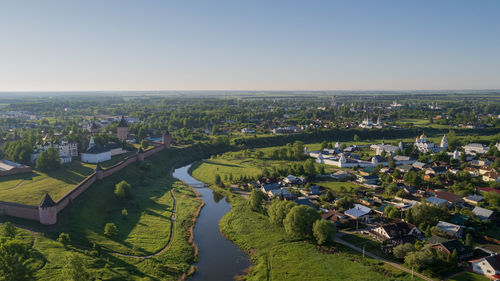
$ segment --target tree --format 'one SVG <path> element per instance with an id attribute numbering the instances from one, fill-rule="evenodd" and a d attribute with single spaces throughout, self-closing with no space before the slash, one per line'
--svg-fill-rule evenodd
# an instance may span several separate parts
<path id="1" fill-rule="evenodd" d="M 316 239 L 318 245 L 329 244 L 333 243 L 336 231 L 336 228 L 333 222 L 328 220 L 321 219 L 314 221 L 313 228 L 313 234 Z"/>
<path id="2" fill-rule="evenodd" d="M 392 156 L 390 158 L 389 156 L 388 163 L 388 167 L 392 169 L 394 169 L 396 166 L 396 164 Z"/>
<path id="3" fill-rule="evenodd" d="M 393 250 L 393 254 L 396 258 L 400 259 L 404 259 L 407 254 L 411 252 L 415 251 L 415 250 L 414 246 L 410 243 L 406 243 L 396 246 Z"/>
<path id="4" fill-rule="evenodd" d="M 332 191 L 330 190 L 328 190 L 326 194 L 326 200 L 329 202 L 333 201 L 335 198 L 335 197 Z"/>
<path id="5" fill-rule="evenodd" d="M 84 281 L 91 280 L 92 278 L 89 272 L 87 271 L 86 266 L 82 258 L 80 257 L 76 254 L 72 254 L 69 258 L 67 263 L 65 267 L 65 275 L 67 279 L 65 280 L 78 281 Z"/>
<path id="6" fill-rule="evenodd" d="M 54 148 L 49 148 L 41 153 L 39 157 L 36 161 L 36 169 L 44 171 L 48 171 L 53 170 L 60 168 L 61 162 L 60 164 L 60 160 L 59 151 Z"/>
<path id="7" fill-rule="evenodd" d="M 253 189 L 250 196 L 250 201 L 249 199 L 250 206 L 253 211 L 261 211 L 262 209 L 262 204 L 265 197 L 265 194 L 261 191 L 257 189 Z"/>
<path id="8" fill-rule="evenodd" d="M 59 242 L 66 248 L 67 248 L 67 247 L 70 243 L 71 242 L 70 235 L 67 233 L 60 233 L 60 234 L 57 240 Z"/>
<path id="9" fill-rule="evenodd" d="M 472 235 L 469 233 L 467 233 L 465 239 L 465 245 L 468 246 L 472 247 L 473 246 L 473 242 Z"/>
<path id="10" fill-rule="evenodd" d="M 125 220 L 127 219 L 128 215 L 128 211 L 125 209 L 124 208 L 121 212 L 122 219 Z"/>
<path id="11" fill-rule="evenodd" d="M 113 223 L 107 223 L 105 226 L 104 231 L 104 235 L 111 238 L 112 237 L 113 237 L 117 234 L 118 230 L 115 224 Z"/>
<path id="12" fill-rule="evenodd" d="M 353 141 L 355 142 L 359 142 L 360 140 L 360 138 L 356 133 L 353 137 Z"/>
<path id="13" fill-rule="evenodd" d="M 215 181 L 214 181 L 216 186 L 220 187 L 224 187 L 224 183 L 223 183 L 221 178 L 219 174 L 216 174 L 215 177 Z"/>
<path id="14" fill-rule="evenodd" d="M 0 280 L 34 280 L 33 276 L 33 272 L 29 265 L 31 258 L 31 254 L 29 249 L 20 241 L 16 239 L 8 239 L 0 242 Z"/>
<path id="15" fill-rule="evenodd" d="M 149 142 L 145 139 L 144 138 L 141 142 L 141 146 L 143 149 L 147 149 L 149 146 Z"/>
<path id="16" fill-rule="evenodd" d="M 12 224 L 11 222 L 6 222 L 4 225 L 3 233 L 3 237 L 11 238 L 15 238 L 16 234 L 16 229 Z"/>
<path id="17" fill-rule="evenodd" d="M 282 225 L 284 220 L 286 216 L 292 208 L 296 206 L 295 202 L 289 201 L 284 201 L 274 200 L 272 204 L 269 206 L 268 211 L 268 215 L 269 217 L 271 222 L 278 225 Z"/>
<path id="18" fill-rule="evenodd" d="M 289 235 L 300 239 L 311 238 L 313 234 L 312 226 L 315 221 L 322 217 L 312 208 L 308 206 L 302 205 L 293 207 L 287 215 L 283 222 L 286 231 Z"/>
<path id="19" fill-rule="evenodd" d="M 316 170 L 314 164 L 314 160 L 312 159 L 307 159 L 305 163 L 304 164 L 304 168 L 305 174 L 309 176 L 313 176 L 316 175 Z"/>
<path id="20" fill-rule="evenodd" d="M 432 261 L 432 255 L 430 255 L 425 251 L 415 251 L 407 254 L 404 259 L 405 259 L 405 264 L 406 264 L 410 267 L 412 267 L 417 270 L 419 270 L 425 266 L 430 264 Z"/>
<path id="21" fill-rule="evenodd" d="M 120 199 L 127 199 L 131 197 L 130 191 L 131 187 L 131 185 L 129 184 L 124 180 L 115 185 L 115 190 L 114 192 L 116 196 Z"/>

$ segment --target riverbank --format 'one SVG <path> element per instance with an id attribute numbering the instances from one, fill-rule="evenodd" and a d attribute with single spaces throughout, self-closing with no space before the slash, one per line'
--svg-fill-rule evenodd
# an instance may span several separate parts
<path id="1" fill-rule="evenodd" d="M 191 172 L 194 177 L 203 182 L 210 184 L 212 189 L 221 193 L 229 199 L 232 205 L 231 210 L 220 220 L 220 227 L 223 234 L 250 255 L 254 265 L 246 276 L 241 277 L 246 280 L 362 280 L 369 276 L 371 280 L 411 280 L 411 275 L 368 257 L 364 257 L 359 253 L 341 245 L 336 245 L 333 250 L 334 254 L 320 252 L 315 245 L 307 241 L 295 240 L 288 237 L 283 228 L 270 223 L 266 215 L 252 211 L 244 198 L 225 189 L 218 188 L 213 185 L 214 181 L 208 172 L 197 170 L 204 168 L 194 164 Z"/>

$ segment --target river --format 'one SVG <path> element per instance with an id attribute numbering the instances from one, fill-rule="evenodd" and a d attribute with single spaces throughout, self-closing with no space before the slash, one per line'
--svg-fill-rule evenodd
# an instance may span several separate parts
<path id="1" fill-rule="evenodd" d="M 222 236 L 219 227 L 219 222 L 223 215 L 229 211 L 231 207 L 230 203 L 226 199 L 219 195 L 199 181 L 189 175 L 188 171 L 191 165 L 175 169 L 173 176 L 178 179 L 195 188 L 201 195 L 205 204 L 196 222 L 194 229 L 194 240 L 199 250 L 198 261 L 195 265 L 199 270 L 189 279 L 198 281 L 211 280 L 223 281 L 226 280 L 234 280 L 234 276 L 242 274 L 244 270 L 251 265 L 248 255 L 247 255 L 233 243 Z"/>

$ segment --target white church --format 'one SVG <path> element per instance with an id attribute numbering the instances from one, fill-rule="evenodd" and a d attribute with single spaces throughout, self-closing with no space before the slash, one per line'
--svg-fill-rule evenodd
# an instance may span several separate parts
<path id="1" fill-rule="evenodd" d="M 448 143 L 445 135 L 442 136 L 441 142 L 439 146 L 434 144 L 433 142 L 427 140 L 425 134 L 420 135 L 422 136 L 416 138 L 415 143 L 415 145 L 420 152 L 425 153 L 429 152 L 432 153 L 437 153 L 441 151 L 446 151 L 448 148 Z"/>
<path id="2" fill-rule="evenodd" d="M 85 152 L 81 153 L 81 161 L 87 163 L 97 163 L 107 161 L 111 159 L 111 151 L 108 147 L 104 146 L 99 146 L 95 144 L 93 136 L 92 136 L 90 140 L 88 149 Z"/>

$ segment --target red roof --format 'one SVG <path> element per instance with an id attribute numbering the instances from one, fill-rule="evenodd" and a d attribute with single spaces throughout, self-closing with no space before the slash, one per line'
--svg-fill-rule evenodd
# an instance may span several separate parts
<path id="1" fill-rule="evenodd" d="M 480 191 L 487 192 L 495 192 L 499 194 L 500 194 L 500 189 L 489 188 L 489 187 L 487 188 L 479 188 Z"/>
<path id="2" fill-rule="evenodd" d="M 437 197 L 441 199 L 448 200 L 446 201 L 453 202 L 458 201 L 460 198 L 461 197 L 453 193 L 447 192 L 435 192 L 436 196 Z"/>

